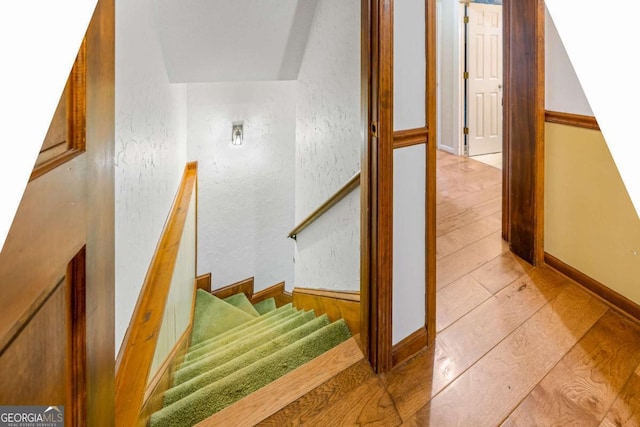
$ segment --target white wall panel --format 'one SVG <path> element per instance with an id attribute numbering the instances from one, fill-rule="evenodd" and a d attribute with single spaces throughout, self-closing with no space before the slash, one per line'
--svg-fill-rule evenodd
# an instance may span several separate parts
<path id="1" fill-rule="evenodd" d="M 394 130 L 400 130 L 424 127 L 426 123 L 425 109 L 426 85 L 425 19 L 425 2 L 421 0 L 403 0 L 394 2 Z"/>
<path id="2" fill-rule="evenodd" d="M 425 290 L 426 282 L 425 273 L 426 263 L 425 213 L 426 169 L 426 145 L 422 144 L 394 150 L 394 192 L 393 215 L 393 325 L 392 337 L 393 345 L 425 326 Z"/>

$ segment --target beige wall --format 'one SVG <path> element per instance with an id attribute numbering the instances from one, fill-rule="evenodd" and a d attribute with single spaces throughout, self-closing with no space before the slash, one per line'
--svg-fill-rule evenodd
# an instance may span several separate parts
<path id="1" fill-rule="evenodd" d="M 547 123 L 545 133 L 545 251 L 636 303 L 640 304 L 640 222 L 602 135 L 599 131 L 590 130 L 562 125 Z"/>

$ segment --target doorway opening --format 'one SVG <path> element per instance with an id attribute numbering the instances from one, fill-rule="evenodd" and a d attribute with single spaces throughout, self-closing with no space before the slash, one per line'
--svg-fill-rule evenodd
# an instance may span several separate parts
<path id="1" fill-rule="evenodd" d="M 465 114 L 464 137 L 465 154 L 479 161 L 501 169 L 502 165 L 502 91 L 503 84 L 502 73 L 502 6 L 500 0 L 483 3 L 472 2 L 464 5 L 465 14 L 464 19 L 465 48 L 464 57 L 465 68 L 464 75 L 465 95 L 463 101 Z"/>
<path id="2" fill-rule="evenodd" d="M 502 137 L 502 0 L 493 0 L 460 2 L 445 0 L 438 0 L 436 13 L 437 53 L 438 153 L 436 160 L 436 292 L 437 306 L 436 332 L 441 332 L 508 285 L 513 278 L 525 272 L 502 237 L 503 142 Z M 503 267 L 510 271 L 502 278 L 496 278 L 492 273 Z"/>
<path id="3" fill-rule="evenodd" d="M 469 156 L 479 161 L 501 169 L 503 148 L 502 139 L 502 91 L 503 87 L 502 42 L 502 0 L 484 0 L 459 2 L 439 0 L 437 4 L 437 64 L 438 129 L 440 130 L 437 143 L 439 149 L 460 156 Z"/>

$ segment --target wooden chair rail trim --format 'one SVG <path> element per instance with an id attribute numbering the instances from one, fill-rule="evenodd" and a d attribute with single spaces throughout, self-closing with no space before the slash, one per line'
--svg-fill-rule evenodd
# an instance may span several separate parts
<path id="1" fill-rule="evenodd" d="M 640 305 L 639 305 L 594 279 L 550 254 L 545 252 L 544 260 L 547 265 L 574 281 L 589 291 L 624 315 L 637 323 L 640 323 Z"/>
<path id="2" fill-rule="evenodd" d="M 426 327 L 422 327 L 417 330 L 393 346 L 392 351 L 392 362 L 394 367 L 413 356 L 428 345 L 428 336 Z"/>
<path id="3" fill-rule="evenodd" d="M 330 197 L 289 232 L 288 237 L 295 239 L 297 234 L 303 230 L 316 220 L 360 185 L 360 170 L 342 186 L 335 194 Z"/>
<path id="4" fill-rule="evenodd" d="M 396 131 L 394 131 L 393 136 L 393 148 L 395 149 L 402 148 L 414 145 L 422 144 L 426 144 L 428 140 L 428 130 L 425 126 L 420 128 L 418 128 Z"/>
<path id="5" fill-rule="evenodd" d="M 341 291 L 325 289 L 304 288 L 300 288 L 296 287 L 293 291 L 294 295 L 297 294 L 302 294 L 311 295 L 335 299 L 357 302 L 360 302 L 360 291 Z"/>
<path id="6" fill-rule="evenodd" d="M 180 186 L 149 268 L 128 329 L 123 342 L 116 365 L 115 404 L 115 417 L 116 425 L 135 425 L 141 410 L 147 383 L 161 325 L 181 239 L 189 208 L 191 197 L 195 195 L 195 189 L 197 178 L 197 166 L 195 162 L 186 165 Z"/>
<path id="7" fill-rule="evenodd" d="M 553 123 L 594 130 L 601 130 L 595 117 L 591 116 L 560 112 L 545 110 L 545 121 L 549 123 Z"/>
<path id="8" fill-rule="evenodd" d="M 275 381 L 251 394 L 196 425 L 198 427 L 230 425 L 239 426 L 253 426 L 260 422 L 314 389 L 364 358 L 355 338 L 352 338 L 337 346 Z"/>

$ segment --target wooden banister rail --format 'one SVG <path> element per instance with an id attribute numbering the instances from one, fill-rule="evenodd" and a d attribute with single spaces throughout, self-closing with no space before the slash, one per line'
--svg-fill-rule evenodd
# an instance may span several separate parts
<path id="1" fill-rule="evenodd" d="M 147 274 L 116 363 L 115 404 L 115 426 L 134 426 L 139 416 L 162 322 L 167 299 L 171 284 L 179 247 L 189 208 L 191 197 L 195 197 L 195 188 L 197 177 L 197 163 L 193 162 L 186 165 L 179 189 Z"/>
<path id="2" fill-rule="evenodd" d="M 293 229 L 289 232 L 288 237 L 295 240 L 298 233 L 299 233 L 307 227 L 350 193 L 360 185 L 360 170 L 355 175 L 346 182 L 335 194 L 330 197 L 303 220 Z"/>

